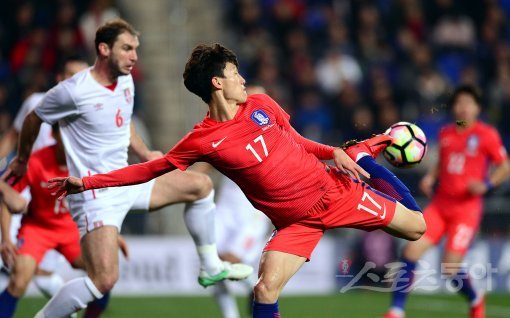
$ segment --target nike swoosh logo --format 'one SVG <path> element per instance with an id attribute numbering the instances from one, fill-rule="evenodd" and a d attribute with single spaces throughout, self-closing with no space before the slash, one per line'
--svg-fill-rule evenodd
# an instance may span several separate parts
<path id="1" fill-rule="evenodd" d="M 384 203 L 384 211 L 382 215 L 379 215 L 381 219 L 383 219 L 384 220 L 386 216 L 386 206 Z"/>
<path id="2" fill-rule="evenodd" d="M 213 148 L 217 148 L 227 137 L 224 137 L 224 138 L 216 142 L 212 142 L 212 146 Z"/>

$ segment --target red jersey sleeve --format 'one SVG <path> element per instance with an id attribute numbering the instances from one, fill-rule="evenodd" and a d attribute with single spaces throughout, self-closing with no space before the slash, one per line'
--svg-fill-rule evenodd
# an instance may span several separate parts
<path id="1" fill-rule="evenodd" d="M 199 133 L 193 131 L 189 133 L 168 152 L 164 157 L 175 166 L 181 170 L 186 170 L 189 166 L 198 161 L 202 161 L 201 159 L 203 156 L 201 149 L 202 149 L 200 142 Z"/>
<path id="2" fill-rule="evenodd" d="M 495 164 L 499 164 L 507 160 L 507 152 L 503 144 L 500 136 L 496 129 L 492 128 L 487 130 L 487 141 L 486 146 L 487 145 L 486 151 L 491 161 Z"/>
<path id="3" fill-rule="evenodd" d="M 315 155 L 318 159 L 323 160 L 329 160 L 333 158 L 333 152 L 335 148 L 330 146 L 319 143 L 308 139 L 302 136 L 291 126 L 290 121 L 290 115 L 282 109 L 280 105 L 270 97 L 262 94 L 256 97 L 261 98 L 265 104 L 269 105 L 273 111 L 275 115 L 277 123 L 290 133 L 294 140 L 298 143 L 302 145 L 308 153 Z"/>
<path id="4" fill-rule="evenodd" d="M 156 159 L 138 164 L 131 165 L 121 169 L 115 170 L 105 174 L 99 174 L 87 177 L 83 177 L 82 179 L 85 190 L 95 189 L 109 187 L 123 186 L 143 183 L 148 181 L 173 170 L 176 168 L 172 163 L 168 161 L 166 157 Z"/>

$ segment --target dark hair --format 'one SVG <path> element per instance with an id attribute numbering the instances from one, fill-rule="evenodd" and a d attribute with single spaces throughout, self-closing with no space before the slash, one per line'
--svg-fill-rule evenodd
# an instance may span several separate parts
<path id="1" fill-rule="evenodd" d="M 96 32 L 95 39 L 95 46 L 96 52 L 99 56 L 99 43 L 105 43 L 111 48 L 117 39 L 120 34 L 127 32 L 134 36 L 139 36 L 139 32 L 134 29 L 129 23 L 124 20 L 120 19 L 115 19 L 107 22 L 98 28 Z"/>
<path id="2" fill-rule="evenodd" d="M 460 94 L 467 94 L 471 96 L 475 101 L 478 106 L 481 107 L 481 95 L 479 90 L 475 87 L 474 86 L 465 84 L 465 85 L 458 86 L 454 91 L 449 100 L 449 104 L 450 108 L 452 108 L 456 101 Z"/>
<path id="3" fill-rule="evenodd" d="M 79 55 L 69 55 L 59 60 L 56 67 L 56 74 L 64 74 L 68 63 L 83 63 L 87 64 L 87 63 L 86 59 Z"/>
<path id="4" fill-rule="evenodd" d="M 238 67 L 238 63 L 236 55 L 232 51 L 217 43 L 212 45 L 199 45 L 194 48 L 186 64 L 183 76 L 185 87 L 191 92 L 199 96 L 204 102 L 209 103 L 211 100 L 212 86 L 211 79 L 216 76 L 221 77 L 225 76 L 223 72 L 226 65 L 229 62 Z"/>

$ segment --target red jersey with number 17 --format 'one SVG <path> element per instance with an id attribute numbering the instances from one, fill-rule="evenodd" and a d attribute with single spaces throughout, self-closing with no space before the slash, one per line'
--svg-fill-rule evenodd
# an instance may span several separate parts
<path id="1" fill-rule="evenodd" d="M 437 194 L 440 198 L 469 199 L 474 197 L 468 192 L 467 185 L 470 180 L 479 181 L 484 181 L 487 177 L 488 169 L 490 163 L 498 164 L 507 159 L 507 154 L 500 137 L 496 129 L 484 123 L 478 121 L 471 127 L 467 129 L 459 129 L 453 124 L 445 126 L 441 131 L 439 137 L 439 180 Z"/>
<path id="2" fill-rule="evenodd" d="M 57 200 L 58 197 L 52 194 L 47 188 L 47 180 L 57 177 L 68 177 L 68 169 L 58 165 L 56 157 L 56 145 L 43 148 L 33 153 L 29 159 L 27 172 L 14 187 L 19 193 L 27 187 L 30 189 L 31 197 L 27 214 L 23 215 L 22 222 L 22 226 L 25 224 L 32 224 L 46 228 L 65 227 L 77 228 L 69 212 L 67 204 L 65 200 Z"/>
<path id="3" fill-rule="evenodd" d="M 201 122 L 171 150 L 166 155 L 167 160 L 177 167 L 183 170 L 195 162 L 204 161 L 211 164 L 222 173 L 238 184 L 253 205 L 268 216 L 276 227 L 283 227 L 304 218 L 310 209 L 334 183 L 325 170 L 325 165 L 313 154 L 307 151 L 298 140 L 302 137 L 296 133 L 289 123 L 290 116 L 273 100 L 268 95 L 259 94 L 249 96 L 246 102 L 240 105 L 234 119 L 219 123 L 207 117 Z"/>

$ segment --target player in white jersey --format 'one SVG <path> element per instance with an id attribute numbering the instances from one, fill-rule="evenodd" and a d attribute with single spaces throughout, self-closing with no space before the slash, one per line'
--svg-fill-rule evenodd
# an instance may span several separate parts
<path id="1" fill-rule="evenodd" d="M 38 267 L 34 281 L 39 290 L 48 297 L 52 297 L 60 288 L 64 282 L 62 278 L 55 272 L 58 266 L 66 262 L 62 255 L 52 249 L 44 257 Z M 25 118 L 41 101 L 46 93 L 38 92 L 30 95 L 23 103 L 14 120 L 11 128 L 4 134 L 0 140 L 0 158 L 6 157 L 14 148 L 18 139 Z M 2 224 L 2 243 L 0 246 L 0 251 L 7 254 L 13 251 L 16 241 L 16 237 L 21 221 L 21 214 L 5 214 L 6 219 Z M 56 80 L 59 82 L 71 76 L 87 67 L 87 63 L 78 57 L 69 57 L 61 62 L 57 70 Z M 43 122 L 33 146 L 32 151 L 36 151 L 43 148 L 57 143 L 53 137 L 51 126 Z M 30 201 L 30 191 L 23 191 L 21 194 L 25 200 Z"/>
<path id="2" fill-rule="evenodd" d="M 268 238 L 268 232 L 270 225 L 269 219 L 261 212 L 253 207 L 240 188 L 232 181 L 226 177 L 223 177 L 218 195 L 216 211 L 217 219 L 222 221 L 216 223 L 216 237 L 219 255 L 222 259 L 233 263 L 240 262 L 257 267 L 261 255 L 261 251 L 266 243 Z M 213 294 L 219 306 L 224 318 L 236 318 L 241 317 L 235 298 L 226 282 L 223 281 L 214 286 Z M 253 274 L 243 282 L 247 290 L 251 291 L 255 285 L 257 277 Z M 252 300 L 248 301 L 251 305 Z"/>
<path id="3" fill-rule="evenodd" d="M 26 117 L 20 137 L 17 155 L 10 165 L 7 180 L 13 182 L 26 172 L 26 164 L 34 140 L 34 136 L 43 121 L 52 124 L 59 121 L 63 141 L 65 146 L 67 163 L 70 174 L 83 176 L 107 172 L 127 165 L 128 145 L 143 161 L 161 157 L 162 152 L 149 150 L 137 134 L 131 121 L 133 107 L 134 85 L 130 73 L 137 60 L 138 33 L 124 20 L 112 20 L 97 29 L 95 42 L 97 57 L 94 66 L 76 74 L 71 78 L 60 83 L 48 92 L 39 106 Z M 147 183 L 127 188 L 109 188 L 68 197 L 70 209 L 82 235 L 82 248 L 88 276 L 68 281 L 35 317 L 65 317 L 82 308 L 89 302 L 100 297 L 113 287 L 118 278 L 117 236 L 123 220 L 129 209 L 143 209 L 154 210 L 173 203 L 186 202 L 185 221 L 196 244 L 201 264 L 199 283 L 208 286 L 225 279 L 244 279 L 253 271 L 252 267 L 241 264 L 232 265 L 221 261 L 217 254 L 214 235 L 214 205 L 212 183 L 206 175 L 193 172 L 182 172 L 176 170 Z"/>

